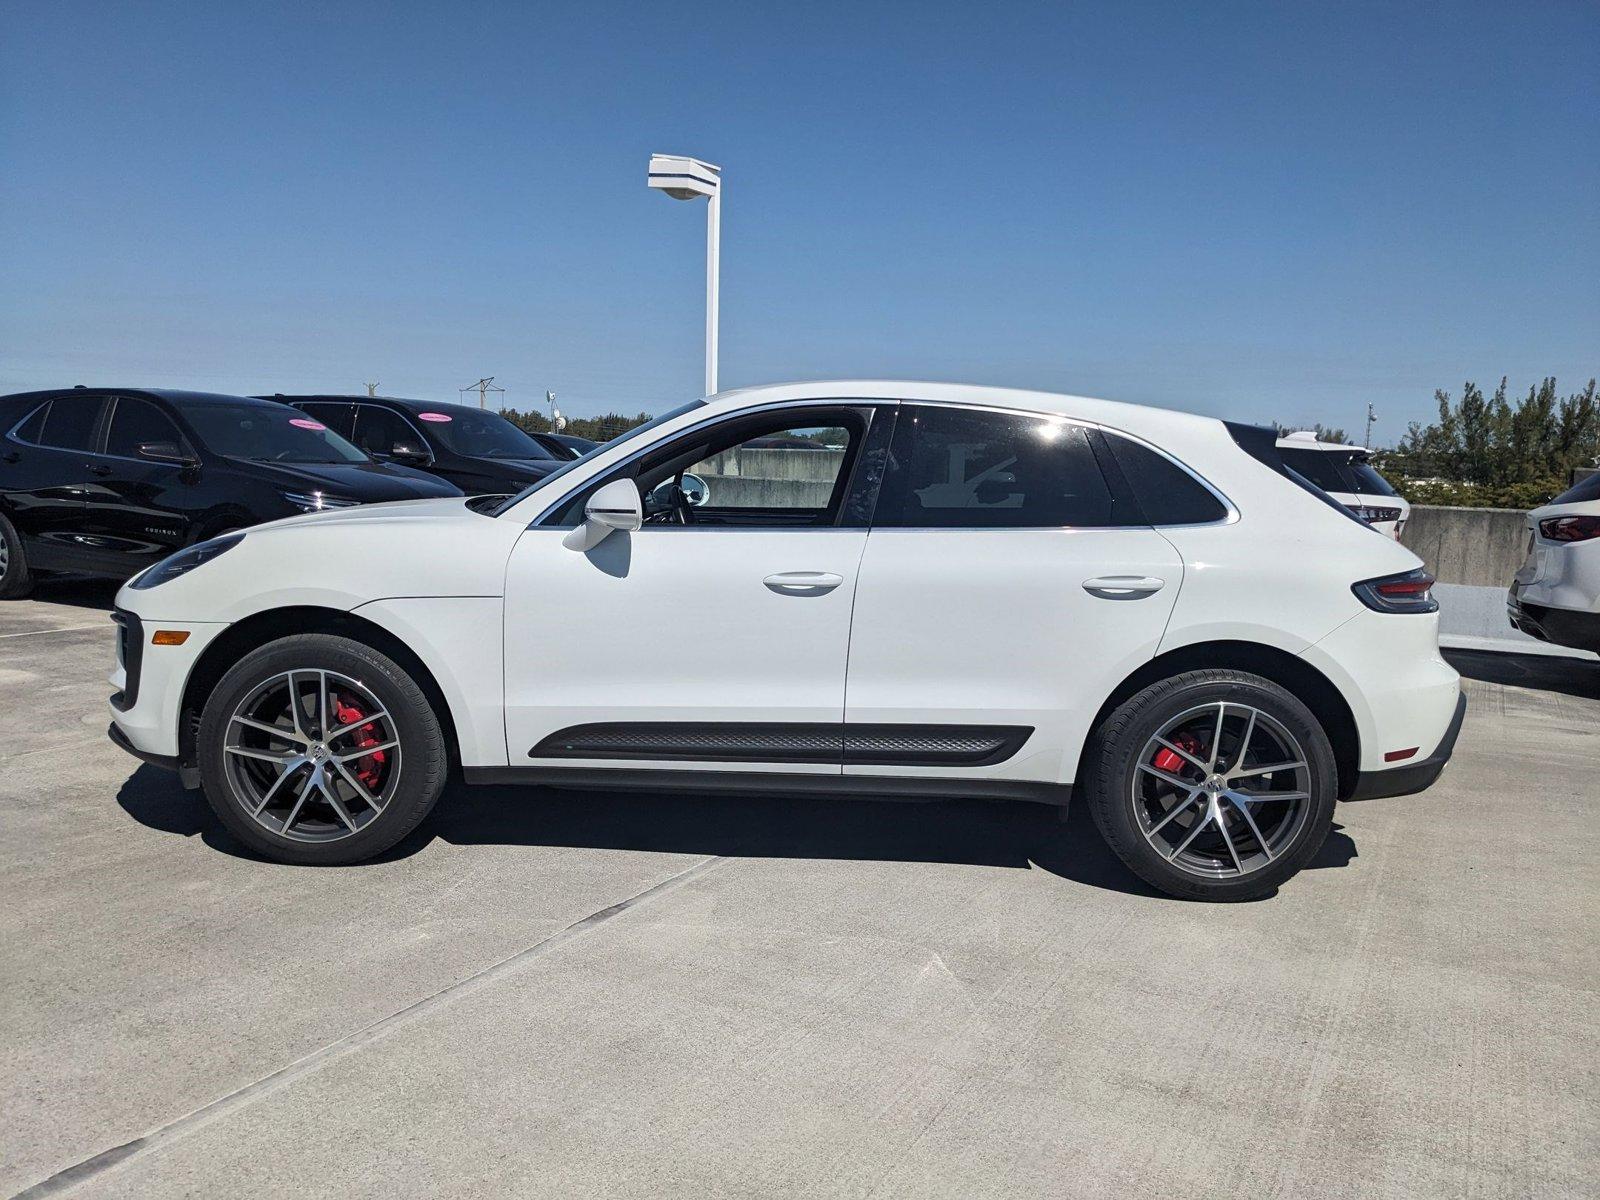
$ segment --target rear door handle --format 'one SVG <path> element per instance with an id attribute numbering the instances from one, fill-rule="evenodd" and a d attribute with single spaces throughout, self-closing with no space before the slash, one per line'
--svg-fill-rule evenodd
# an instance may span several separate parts
<path id="1" fill-rule="evenodd" d="M 99 464 L 88 466 L 88 472 L 96 476 L 103 477 L 112 475 L 112 468 Z"/>
<path id="2" fill-rule="evenodd" d="M 1099 598 L 1117 600 L 1137 599 L 1155 594 L 1164 587 L 1165 581 L 1161 578 L 1130 576 L 1103 576 L 1085 580 L 1082 585 L 1086 592 Z"/>
<path id="3" fill-rule="evenodd" d="M 773 574 L 766 577 L 763 582 L 766 587 L 778 594 L 797 595 L 819 595 L 835 589 L 844 582 L 843 577 L 833 573 L 809 571 L 799 571 Z"/>

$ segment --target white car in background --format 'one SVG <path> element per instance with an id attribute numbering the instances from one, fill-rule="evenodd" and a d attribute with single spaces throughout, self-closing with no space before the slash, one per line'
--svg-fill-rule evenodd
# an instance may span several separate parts
<path id="1" fill-rule="evenodd" d="M 1528 515 L 1530 538 L 1527 559 L 1516 574 L 1508 595 L 1508 616 L 1513 627 L 1545 642 L 1600 653 L 1600 474 L 1591 476 Z"/>
<path id="2" fill-rule="evenodd" d="M 1276 444 L 1287 465 L 1375 528 L 1399 540 L 1410 514 L 1410 506 L 1370 463 L 1370 451 L 1363 447 L 1320 441 L 1314 431 L 1300 431 L 1280 438 Z"/>
<path id="3" fill-rule="evenodd" d="M 1313 859 L 1331 827 L 1335 800 L 1409 794 L 1430 786 L 1450 757 L 1465 706 L 1457 674 L 1438 654 L 1436 606 L 1420 559 L 1282 469 L 1270 431 L 1194 415 L 1060 395 L 934 384 L 853 381 L 732 390 L 676 409 L 566 465 L 516 496 L 373 505 L 271 523 L 182 550 L 121 590 L 112 738 L 140 758 L 180 770 L 245 845 L 286 863 L 348 864 L 381 852 L 420 823 L 456 768 L 467 782 L 712 791 L 1084 801 L 1115 852 L 1151 885 L 1178 896 L 1229 901 L 1265 895 Z M 775 438 L 822 448 L 772 450 Z"/>

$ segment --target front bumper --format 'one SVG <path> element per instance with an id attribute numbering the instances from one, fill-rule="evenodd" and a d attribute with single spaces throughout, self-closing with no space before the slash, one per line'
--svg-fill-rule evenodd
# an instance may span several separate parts
<path id="1" fill-rule="evenodd" d="M 160 622 L 119 607 L 111 617 L 119 627 L 117 663 L 108 680 L 116 690 L 109 699 L 109 713 L 114 729 L 111 740 L 140 758 L 161 765 L 176 765 L 181 752 L 180 725 L 183 694 L 192 670 L 210 643 L 228 626 L 224 623 Z M 151 638 L 157 627 L 187 630 L 189 635 L 182 645 L 152 645 Z"/>
<path id="2" fill-rule="evenodd" d="M 1422 761 L 1380 771 L 1365 771 L 1358 773 L 1354 788 L 1346 799 L 1352 801 L 1411 795 L 1425 790 L 1435 782 L 1451 758 L 1463 722 L 1468 699 L 1463 692 L 1459 697 L 1452 720 L 1443 738 L 1432 755 Z"/>

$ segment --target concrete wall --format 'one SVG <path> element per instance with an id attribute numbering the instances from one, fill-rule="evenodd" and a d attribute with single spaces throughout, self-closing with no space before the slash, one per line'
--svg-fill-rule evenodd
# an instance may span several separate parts
<path id="1" fill-rule="evenodd" d="M 735 507 L 822 507 L 827 504 L 843 458 L 843 450 L 735 449 L 716 456 L 689 469 L 709 484 L 711 504 Z"/>
<path id="2" fill-rule="evenodd" d="M 1402 538 L 1403 544 L 1423 558 L 1440 583 L 1505 589 L 1526 557 L 1528 534 L 1522 510 L 1414 506 Z"/>

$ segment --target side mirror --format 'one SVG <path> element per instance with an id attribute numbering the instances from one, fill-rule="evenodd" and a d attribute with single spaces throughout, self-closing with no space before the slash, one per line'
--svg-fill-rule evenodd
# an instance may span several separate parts
<path id="1" fill-rule="evenodd" d="M 138 443 L 135 450 L 139 457 L 154 461 L 189 467 L 198 465 L 198 460 L 184 451 L 177 443 L 166 441 Z"/>
<path id="2" fill-rule="evenodd" d="M 632 479 L 616 479 L 600 488 L 587 499 L 584 523 L 571 531 L 563 538 L 563 545 L 572 550 L 587 551 L 595 547 L 614 530 L 633 531 L 640 529 L 643 523 L 643 511 L 638 487 Z"/>
<path id="3" fill-rule="evenodd" d="M 411 443 L 401 442 L 396 442 L 392 446 L 387 457 L 391 460 L 407 464 L 423 464 L 429 460 L 429 453 L 424 449 Z"/>

